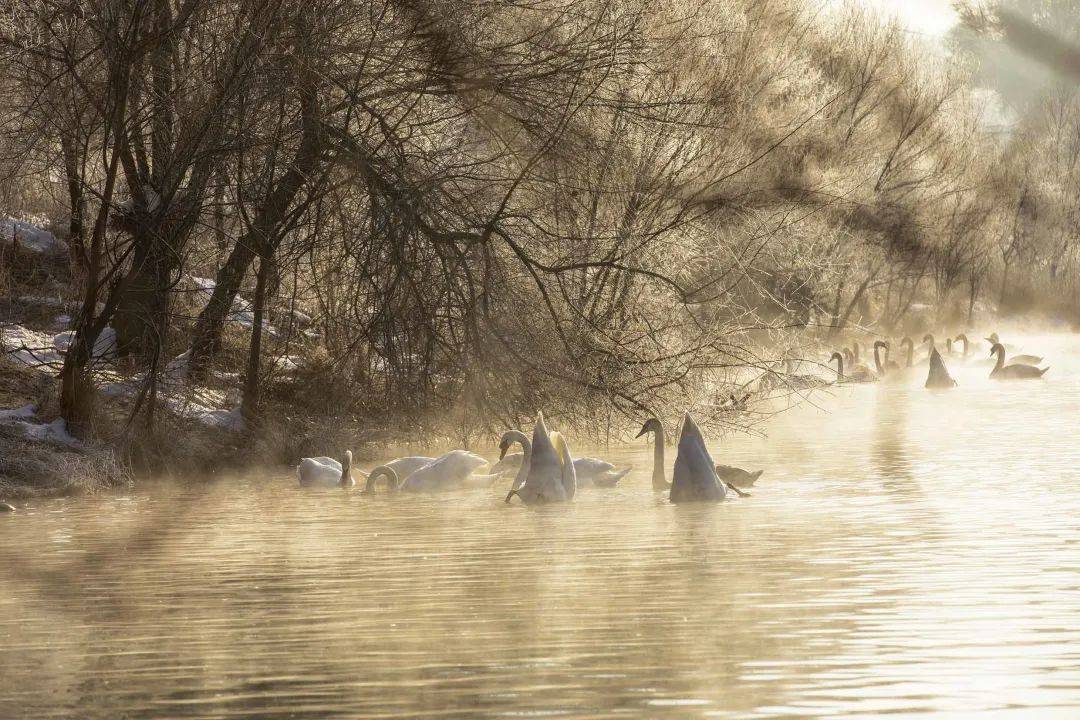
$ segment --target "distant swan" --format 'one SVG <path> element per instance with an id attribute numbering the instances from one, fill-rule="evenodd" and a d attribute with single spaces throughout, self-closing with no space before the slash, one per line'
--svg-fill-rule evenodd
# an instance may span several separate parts
<path id="1" fill-rule="evenodd" d="M 950 388 L 956 386 L 956 382 L 950 375 L 943 361 L 942 357 L 936 348 L 932 348 L 930 357 L 928 377 L 924 387 L 931 389 L 935 389 Z"/>
<path id="2" fill-rule="evenodd" d="M 297 476 L 301 487 L 351 487 L 356 485 L 351 473 L 352 452 L 346 449 L 342 463 L 326 456 L 307 458 L 302 458 L 297 468 Z"/>
<path id="3" fill-rule="evenodd" d="M 844 357 L 838 352 L 834 352 L 830 359 L 830 362 L 834 360 L 838 362 L 837 371 L 837 382 L 871 382 L 877 380 L 876 375 L 864 365 L 859 364 L 853 367 L 849 373 L 845 375 L 844 368 Z M 845 347 L 845 351 L 851 358 L 853 355 Z"/>
<path id="4" fill-rule="evenodd" d="M 526 454 L 511 488 L 505 499 L 508 503 L 515 494 L 526 504 L 539 504 L 571 501 L 576 493 L 576 477 L 568 446 L 560 433 L 549 433 L 541 412 L 537 417 L 531 442 L 528 446 L 522 445 Z M 503 436 L 511 442 L 520 442 L 520 433 L 511 431 Z"/>
<path id="5" fill-rule="evenodd" d="M 1036 365 L 1042 362 L 1044 358 L 1040 356 L 1036 356 L 1029 354 L 1016 354 L 1007 359 L 1006 366 L 1016 365 L 1020 364 L 1025 365 Z M 996 332 L 986 339 L 991 342 L 1000 344 Z"/>
<path id="6" fill-rule="evenodd" d="M 991 355 L 996 355 L 996 363 L 990 374 L 991 379 L 1005 380 L 1012 379 L 1039 379 L 1050 368 L 1040 369 L 1031 365 L 1022 364 L 1006 365 L 1004 360 L 1005 348 L 999 343 L 994 343 L 991 349 Z"/>
<path id="7" fill-rule="evenodd" d="M 653 417 L 646 421 L 635 438 L 640 438 L 650 432 L 654 433 L 654 460 L 652 478 L 653 491 L 671 490 L 672 484 L 666 480 L 665 469 L 665 431 L 663 425 L 658 418 Z M 762 475 L 763 471 L 749 472 L 740 468 L 723 465 L 715 465 L 714 468 L 719 478 L 737 494 L 744 497 L 750 494 L 739 491 L 739 487 L 750 487 Z"/>
<path id="8" fill-rule="evenodd" d="M 873 346 L 875 367 L 877 372 L 880 376 L 893 375 L 897 374 L 900 369 L 898 365 L 888 359 L 889 344 L 881 340 L 876 340 Z M 886 359 L 883 363 L 880 357 L 880 349 L 886 350 Z"/>

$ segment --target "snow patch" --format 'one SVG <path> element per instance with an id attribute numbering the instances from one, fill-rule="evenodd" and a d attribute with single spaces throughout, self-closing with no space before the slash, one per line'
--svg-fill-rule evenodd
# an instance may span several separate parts
<path id="1" fill-rule="evenodd" d="M 32 405 L 27 405 L 17 408 L 0 410 L 0 422 L 13 420 L 34 418 L 36 414 L 36 408 Z"/>
<path id="2" fill-rule="evenodd" d="M 19 325 L 5 325 L 0 328 L 0 345 L 5 353 L 17 361 L 35 370 L 49 371 L 62 362 L 63 358 L 54 346 L 53 338 L 47 334 L 34 331 Z"/>
<path id="3" fill-rule="evenodd" d="M 64 254 L 68 252 L 68 244 L 57 238 L 50 232 L 32 223 L 10 217 L 0 218 L 0 241 L 7 245 L 17 244 L 19 248 L 40 254 Z"/>
<path id="4" fill-rule="evenodd" d="M 100 333 L 94 345 L 92 358 L 98 360 L 107 360 L 116 358 L 117 343 L 115 329 L 106 326 Z M 74 341 L 75 331 L 69 330 L 59 333 L 53 337 L 53 344 L 58 351 L 66 352 Z"/>
<path id="5" fill-rule="evenodd" d="M 232 432 L 239 432 L 244 430 L 245 426 L 241 408 L 237 407 L 232 410 L 213 410 L 202 414 L 197 417 L 198 421 L 208 426 Z"/>

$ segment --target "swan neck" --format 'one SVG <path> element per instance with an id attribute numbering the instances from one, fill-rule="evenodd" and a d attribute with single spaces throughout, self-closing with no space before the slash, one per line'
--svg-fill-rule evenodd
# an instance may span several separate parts
<path id="1" fill-rule="evenodd" d="M 879 374 L 883 374 L 883 368 L 882 363 L 880 359 L 880 346 L 876 344 L 874 346 L 874 357 L 875 365 L 876 369 Z"/>
<path id="2" fill-rule="evenodd" d="M 661 490 L 667 488 L 667 482 L 665 476 L 665 444 L 666 440 L 663 426 L 658 424 L 658 426 L 654 433 L 654 465 L 653 469 L 652 482 L 654 490 Z"/>

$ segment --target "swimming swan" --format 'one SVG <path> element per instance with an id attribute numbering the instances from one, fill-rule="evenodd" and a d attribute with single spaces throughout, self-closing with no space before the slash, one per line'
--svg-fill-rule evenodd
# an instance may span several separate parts
<path id="1" fill-rule="evenodd" d="M 745 488 L 753 486 L 763 473 L 764 469 L 751 472 L 737 467 L 718 464 L 715 467 L 718 477 L 728 485 L 732 489 L 737 491 L 738 488 Z"/>
<path id="2" fill-rule="evenodd" d="M 672 503 L 691 502 L 720 502 L 726 497 L 726 484 L 720 481 L 713 461 L 707 449 L 704 438 L 691 415 L 687 412 L 684 416 L 673 473 L 670 497 Z"/>
<path id="3" fill-rule="evenodd" d="M 877 380 L 877 376 L 868 368 L 864 365 L 860 364 L 853 367 L 848 375 L 844 373 L 844 357 L 838 352 L 834 352 L 830 358 L 830 362 L 836 360 L 838 364 L 837 369 L 837 382 L 872 382 Z M 845 348 L 845 352 L 852 357 L 850 352 Z"/>
<path id="4" fill-rule="evenodd" d="M 619 471 L 612 463 L 597 458 L 591 457 L 575 458 L 573 462 L 578 488 L 593 485 L 600 487 L 613 487 L 631 471 L 631 466 Z M 491 471 L 493 475 L 501 475 L 518 471 L 524 459 L 524 452 L 507 453 L 503 452 L 500 460 L 492 466 Z M 519 442 L 524 448 L 526 443 L 530 443 L 527 437 L 519 433 L 520 437 L 515 437 L 513 442 Z M 502 440 L 506 439 L 505 433 Z"/>
<path id="5" fill-rule="evenodd" d="M 650 432 L 654 432 L 654 458 L 652 478 L 652 486 L 654 491 L 660 491 L 670 489 L 671 485 L 667 481 L 665 475 L 665 429 L 658 418 L 652 417 L 645 422 L 635 439 L 644 436 Z"/>
<path id="6" fill-rule="evenodd" d="M 398 474 L 390 465 L 381 465 L 372 469 L 368 476 L 363 493 L 370 494 L 374 493 L 377 485 L 377 480 L 384 475 L 387 479 L 388 489 L 391 492 L 397 492 L 402 489 Z"/>
<path id="7" fill-rule="evenodd" d="M 873 346 L 875 367 L 877 372 L 880 376 L 893 375 L 897 374 L 900 369 L 896 363 L 888 359 L 889 344 L 881 340 L 876 340 Z M 886 350 L 886 358 L 884 364 L 880 357 L 880 349 Z"/>
<path id="8" fill-rule="evenodd" d="M 1031 365 L 1021 364 L 1015 364 L 1005 365 L 1004 359 L 1005 349 L 1000 343 L 995 342 L 991 349 L 991 355 L 996 355 L 996 363 L 990 374 L 990 378 L 999 380 L 1018 379 L 1040 379 L 1049 368 L 1040 369 Z"/>
<path id="9" fill-rule="evenodd" d="M 477 469 L 487 464 L 485 459 L 474 453 L 461 449 L 448 452 L 434 459 L 408 474 L 401 472 L 392 463 L 386 464 L 400 479 L 400 490 L 408 492 L 436 492 L 454 489 L 463 485 L 468 479 L 477 479 L 481 481 L 491 481 L 495 476 L 472 475 Z"/>
<path id="10" fill-rule="evenodd" d="M 930 357 L 928 377 L 924 387 L 932 389 L 950 388 L 956 386 L 956 381 L 950 376 L 941 356 L 936 348 L 932 348 Z"/>
<path id="11" fill-rule="evenodd" d="M 505 501 L 509 502 L 515 494 L 526 504 L 539 504 L 571 501 L 576 493 L 576 477 L 568 446 L 560 433 L 549 433 L 541 412 L 537 417 L 531 442 L 528 446 L 523 444 L 525 456 Z M 511 442 L 520 442 L 514 431 L 504 434 L 504 440 L 509 437 Z"/>
<path id="12" fill-rule="evenodd" d="M 1027 365 L 1036 365 L 1042 362 L 1044 358 L 1040 356 L 1036 356 L 1029 354 L 1018 354 L 1007 358 L 1006 366 L 1016 365 L 1020 364 Z M 996 332 L 986 339 L 991 342 L 1000 344 L 997 337 Z"/>
<path id="13" fill-rule="evenodd" d="M 302 458 L 297 468 L 297 476 L 301 487 L 351 487 L 356 485 L 351 473 L 352 452 L 346 449 L 343 462 L 327 457 Z"/>
<path id="14" fill-rule="evenodd" d="M 654 432 L 654 460 L 652 478 L 653 491 L 661 491 L 671 489 L 672 485 L 666 480 L 665 471 L 665 429 L 658 418 L 653 417 L 646 421 L 635 438 L 639 438 L 650 432 Z M 741 497 L 746 497 L 750 494 L 740 491 L 738 487 L 749 487 L 760 477 L 764 470 L 749 472 L 740 468 L 723 465 L 715 465 L 714 469 L 721 480 L 733 491 Z"/>

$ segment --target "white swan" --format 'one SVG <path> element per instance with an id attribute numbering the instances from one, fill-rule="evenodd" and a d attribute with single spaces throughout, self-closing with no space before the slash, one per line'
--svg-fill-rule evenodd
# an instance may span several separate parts
<path id="1" fill-rule="evenodd" d="M 342 463 L 329 457 L 302 458 L 297 468 L 297 476 L 301 487 L 350 487 L 356 485 L 351 473 L 352 452 L 346 449 Z"/>
<path id="2" fill-rule="evenodd" d="M 614 464 L 595 457 L 574 458 L 573 462 L 578 488 L 594 485 L 598 487 L 613 487 L 633 469 L 629 467 L 619 471 Z M 524 460 L 524 452 L 507 453 L 503 452 L 500 460 L 492 466 L 491 471 L 492 475 L 501 475 L 518 472 Z M 519 432 L 520 437 L 515 436 L 513 442 L 520 443 L 523 447 L 530 442 L 528 438 Z M 505 433 L 502 440 L 506 440 Z"/>
<path id="3" fill-rule="evenodd" d="M 536 421 L 531 442 L 527 445 L 522 443 L 524 458 L 510 491 L 505 498 L 508 503 L 515 494 L 527 504 L 536 504 L 571 501 L 576 493 L 576 479 L 572 459 L 564 438 L 558 433 L 549 433 L 541 412 Z M 504 435 L 500 447 L 521 441 L 524 436 L 516 431 L 510 431 Z"/>
<path id="4" fill-rule="evenodd" d="M 391 467 L 401 478 L 401 490 L 409 491 L 432 492 L 460 487 L 479 468 L 487 464 L 485 459 L 474 453 L 464 450 L 453 450 L 438 457 L 407 475 Z M 491 476 L 481 476 L 480 480 L 491 480 Z"/>
<path id="5" fill-rule="evenodd" d="M 666 480 L 665 471 L 665 431 L 663 425 L 658 418 L 653 417 L 646 421 L 636 437 L 637 439 L 650 432 L 654 432 L 654 460 L 652 478 L 653 491 L 660 491 L 669 489 L 673 486 Z M 750 494 L 742 492 L 739 487 L 748 487 L 754 484 L 762 474 L 763 470 L 751 472 L 736 467 L 716 464 L 714 468 L 719 479 L 723 481 L 725 485 L 741 497 L 746 497 Z"/>
<path id="6" fill-rule="evenodd" d="M 714 463 L 706 447 L 704 439 L 690 413 L 685 413 L 678 448 L 678 452 L 674 467 L 670 498 L 672 503 L 691 502 L 718 502 L 724 500 L 726 493 L 726 485 L 722 483 L 717 475 Z"/>
<path id="7" fill-rule="evenodd" d="M 647 420 L 635 438 L 639 438 L 650 432 L 654 433 L 654 458 L 652 478 L 652 486 L 654 491 L 660 491 L 670 489 L 671 485 L 665 478 L 665 429 L 659 419 L 654 417 Z"/>

